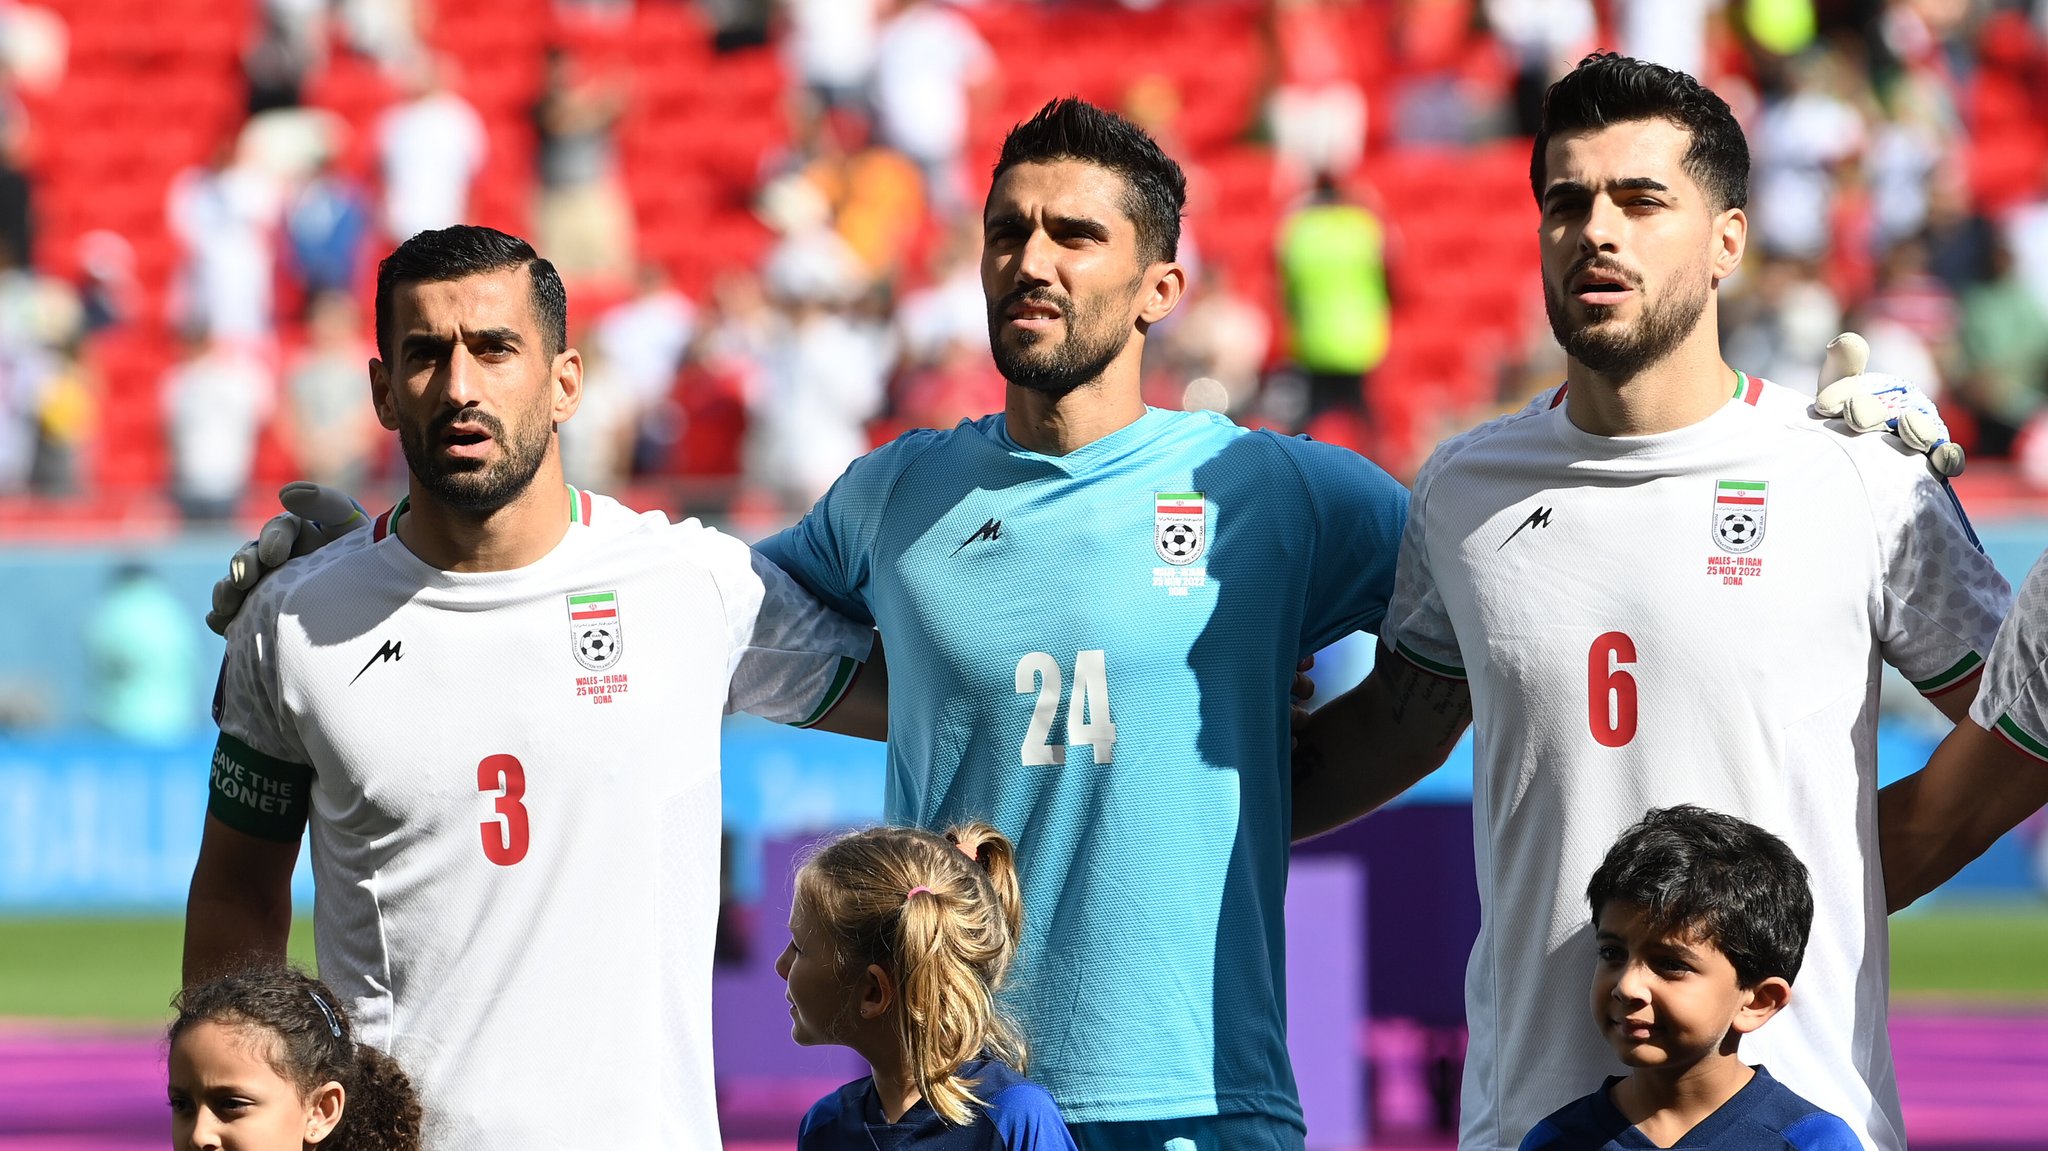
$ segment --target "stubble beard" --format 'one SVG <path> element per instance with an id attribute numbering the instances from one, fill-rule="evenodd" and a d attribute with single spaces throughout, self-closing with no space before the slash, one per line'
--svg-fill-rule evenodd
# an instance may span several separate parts
<path id="1" fill-rule="evenodd" d="M 545 458 L 551 426 L 545 419 L 533 425 L 532 435 L 507 436 L 503 422 L 485 412 L 446 412 L 424 427 L 408 424 L 400 429 L 400 443 L 410 471 L 436 501 L 453 510 L 479 515 L 494 512 L 512 502 L 528 489 Z M 459 418 L 482 426 L 501 451 L 496 459 L 483 462 L 447 459 L 434 450 L 444 429 Z"/>
<path id="2" fill-rule="evenodd" d="M 1097 380 L 1126 348 L 1132 331 L 1111 314 L 1112 300 L 1097 300 L 1077 315 L 1074 306 L 1043 293 L 1014 292 L 988 305 L 990 344 L 997 370 L 1010 383 L 1057 399 Z M 1017 303 L 1032 303 L 1059 308 L 1066 338 L 1053 343 L 1048 332 L 1006 332 L 1006 311 Z"/>
<path id="3" fill-rule="evenodd" d="M 1593 319 L 1573 327 L 1566 311 L 1567 302 L 1546 277 L 1543 282 L 1546 313 L 1554 339 L 1571 358 L 1603 377 L 1613 381 L 1631 379 L 1669 355 L 1692 333 L 1707 304 L 1709 288 L 1705 275 L 1680 275 L 1660 298 L 1647 301 L 1633 325 Z M 1632 285 L 1640 295 L 1641 284 L 1632 281 Z"/>

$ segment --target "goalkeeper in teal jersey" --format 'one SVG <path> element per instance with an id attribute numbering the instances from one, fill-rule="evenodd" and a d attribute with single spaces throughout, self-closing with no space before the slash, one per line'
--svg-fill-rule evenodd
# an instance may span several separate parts
<path id="1" fill-rule="evenodd" d="M 1287 684 L 1299 659 L 1347 633 L 1381 623 L 1408 499 L 1402 486 L 1359 456 L 1324 444 L 1247 430 L 1213 414 L 1148 409 L 1139 398 L 1139 362 L 1146 330 L 1173 310 L 1187 282 L 1175 258 L 1184 185 L 1181 170 L 1132 124 L 1079 101 L 1055 101 L 1007 137 L 985 210 L 982 268 L 995 360 L 1008 382 L 1006 411 L 942 431 L 915 431 L 855 462 L 809 515 L 759 549 L 838 612 L 875 623 L 889 650 L 888 820 L 931 827 L 986 817 L 1019 845 L 1026 928 L 1012 1004 L 1033 1046 L 1032 1073 L 1056 1098 L 1082 1147 L 1300 1148 L 1303 1124 L 1285 1044 L 1283 901 L 1292 823 Z"/>

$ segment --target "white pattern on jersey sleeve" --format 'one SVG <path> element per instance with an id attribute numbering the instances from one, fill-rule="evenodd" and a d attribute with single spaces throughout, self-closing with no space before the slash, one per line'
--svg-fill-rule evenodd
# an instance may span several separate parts
<path id="1" fill-rule="evenodd" d="M 1971 710 L 1971 718 L 1980 726 L 1996 732 L 2028 754 L 2048 762 L 2048 555 L 2044 555 L 2029 572 L 2014 600 L 2012 611 L 1999 632 Z"/>
<path id="2" fill-rule="evenodd" d="M 864 661 L 872 648 L 873 629 L 839 615 L 819 602 L 779 568 L 740 541 L 690 519 L 672 527 L 690 560 L 708 572 L 719 589 L 728 630 L 730 681 L 726 711 L 744 711 L 778 722 L 806 725 L 819 719 L 844 693 L 859 662 Z"/>
<path id="3" fill-rule="evenodd" d="M 214 718 L 221 732 L 262 754 L 294 764 L 310 764 L 310 758 L 284 713 L 277 645 L 279 618 L 288 593 L 300 584 L 311 571 L 326 564 L 317 554 L 291 560 L 266 576 L 229 627 Z"/>
<path id="4" fill-rule="evenodd" d="M 1931 475 L 1917 455 L 1905 455 L 1879 442 L 1882 453 L 1873 454 L 1851 440 L 1868 491 L 1884 572 L 1884 600 L 1878 639 L 1883 657 L 1925 695 L 1936 696 L 1975 679 L 2012 601 L 2010 586 L 1978 545 L 1946 483 Z"/>
<path id="5" fill-rule="evenodd" d="M 1418 474 L 1398 555 L 1394 587 L 1382 632 L 1386 645 L 1417 666 L 1438 675 L 1463 680 L 1466 666 L 1456 635 L 1432 573 L 1426 536 L 1429 490 L 1449 459 L 1455 454 L 1455 440 L 1440 447 Z"/>

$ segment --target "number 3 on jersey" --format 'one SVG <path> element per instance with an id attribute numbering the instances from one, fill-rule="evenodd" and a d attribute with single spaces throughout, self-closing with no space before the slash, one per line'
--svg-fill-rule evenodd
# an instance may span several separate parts
<path id="1" fill-rule="evenodd" d="M 1051 738 L 1064 682 L 1062 667 L 1052 655 L 1040 652 L 1027 653 L 1016 665 L 1015 680 L 1017 694 L 1037 696 L 1027 733 L 1019 749 L 1022 766 L 1064 765 L 1068 744 L 1090 744 L 1096 765 L 1111 764 L 1117 731 L 1110 710 L 1105 651 L 1096 648 L 1076 652 L 1064 743 L 1052 742 Z"/>
<path id="2" fill-rule="evenodd" d="M 521 861 L 527 852 L 530 837 L 527 812 L 522 802 L 525 785 L 523 766 L 517 758 L 508 754 L 494 754 L 483 759 L 477 767 L 477 786 L 480 792 L 497 792 L 492 805 L 500 818 L 480 822 L 481 847 L 488 860 L 500 866 L 511 866 Z"/>
<path id="3" fill-rule="evenodd" d="M 1621 665 L 1636 663 L 1637 653 L 1632 638 L 1623 632 L 1611 631 L 1596 637 L 1588 653 L 1588 715 L 1590 731 L 1597 742 L 1609 748 L 1619 748 L 1629 743 L 1636 733 L 1638 696 L 1635 678 L 1629 672 L 1620 670 Z"/>

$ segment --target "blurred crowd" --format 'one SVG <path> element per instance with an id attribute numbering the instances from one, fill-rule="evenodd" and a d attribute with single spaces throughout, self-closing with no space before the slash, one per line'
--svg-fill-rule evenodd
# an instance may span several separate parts
<path id="1" fill-rule="evenodd" d="M 990 14 L 1030 7 L 1035 19 L 1102 18 L 1110 0 L 703 0 L 691 8 L 717 52 L 778 54 L 788 136 L 763 152 L 749 207 L 768 235 L 759 258 L 685 280 L 647 247 L 620 135 L 639 95 L 630 75 L 567 47 L 548 48 L 517 140 L 479 114 L 459 59 L 435 47 L 432 0 L 255 0 L 240 55 L 245 116 L 163 190 L 163 220 L 177 253 L 162 291 L 145 290 L 129 236 L 99 228 L 39 268 L 28 96 L 62 98 L 68 22 L 103 18 L 89 0 L 49 8 L 0 0 L 0 497 L 30 495 L 57 510 L 95 485 L 94 453 L 123 451 L 89 350 L 110 328 L 157 324 L 176 338 L 154 393 L 168 495 L 185 518 L 214 521 L 247 511 L 264 444 L 278 445 L 293 473 L 372 493 L 395 485 L 402 470 L 366 403 L 371 270 L 395 237 L 476 217 L 472 202 L 492 152 L 531 157 L 524 231 L 570 283 L 573 343 L 586 355 L 587 399 L 562 440 L 571 481 L 607 491 L 660 482 L 669 505 L 776 518 L 807 506 L 853 457 L 887 436 L 1000 408 L 977 270 L 980 196 L 990 157 L 972 154 L 979 125 L 1050 96 L 1030 70 L 1006 65 Z M 1376 438 L 1376 422 L 1413 375 L 1380 370 L 1421 327 L 1458 328 L 1459 309 L 1421 306 L 1447 232 L 1391 208 L 1376 186 L 1408 156 L 1525 136 L 1545 86 L 1587 50 L 1609 47 L 1696 73 L 1731 101 L 1754 151 L 1750 256 L 1723 298 L 1724 346 L 1735 367 L 1810 389 L 1826 340 L 1846 326 L 1869 336 L 1875 366 L 1921 382 L 1978 461 L 2010 456 L 2045 488 L 2048 484 L 2048 0 L 1122 0 L 1126 8 L 1256 9 L 1249 105 L 1230 145 L 1267 151 L 1276 213 L 1234 213 L 1201 148 L 1185 145 L 1192 94 L 1159 76 L 1116 76 L 1121 105 L 1187 166 L 1196 203 L 1182 255 L 1193 270 L 1191 296 L 1148 345 L 1148 400 L 1352 442 L 1403 474 L 1420 462 Z M 1526 307 L 1484 364 L 1484 394 L 1433 413 L 1432 435 L 1488 417 L 1557 379 L 1563 363 L 1541 321 L 1532 242 L 1526 248 Z M 376 68 L 393 94 L 362 140 L 333 112 L 307 104 L 308 87 L 340 58 Z M 1382 75 L 1368 75 L 1343 33 L 1371 8 L 1391 32 Z M 635 0 L 553 0 L 565 27 L 633 21 Z M 1228 231 L 1239 218 L 1266 231 L 1249 246 Z"/>

